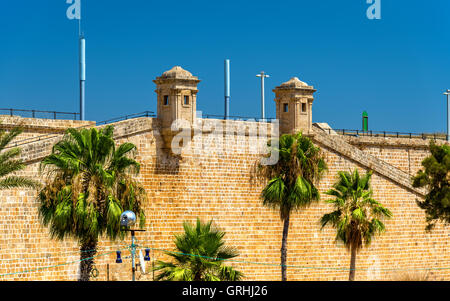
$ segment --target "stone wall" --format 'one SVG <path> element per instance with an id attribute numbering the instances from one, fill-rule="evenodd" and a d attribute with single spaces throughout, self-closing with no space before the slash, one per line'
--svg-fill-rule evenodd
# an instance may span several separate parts
<path id="1" fill-rule="evenodd" d="M 76 128 L 94 126 L 96 122 L 90 121 L 70 120 L 52 119 L 26 118 L 18 116 L 0 115 L 0 129 L 7 130 L 16 127 L 22 128 L 23 132 L 14 140 L 10 146 L 26 144 L 32 141 L 38 140 L 37 141 L 60 135 L 68 128 Z"/>
<path id="2" fill-rule="evenodd" d="M 198 217 L 204 220 L 210 219 L 227 233 L 225 237 L 227 245 L 236 247 L 240 254 L 231 264 L 244 273 L 247 280 L 280 280 L 280 253 L 282 226 L 278 212 L 262 206 L 260 193 L 266 181 L 256 178 L 255 163 L 261 158 L 251 147 L 265 142 L 250 133 L 243 135 L 224 151 L 223 141 L 217 138 L 213 131 L 205 133 L 204 144 L 207 155 L 199 156 L 193 153 L 183 153 L 182 157 L 171 155 L 165 147 L 158 120 L 150 118 L 139 118 L 114 124 L 117 143 L 128 141 L 138 146 L 137 160 L 143 164 L 139 178 L 149 194 L 145 209 L 147 217 L 146 232 L 137 233 L 139 246 L 154 248 L 150 256 L 155 260 L 168 260 L 167 256 L 160 250 L 173 250 L 173 234 L 182 233 L 182 221 L 193 221 Z M 450 280 L 449 228 L 439 224 L 431 233 L 425 233 L 425 217 L 414 201 L 423 193 L 408 186 L 407 178 L 420 168 L 420 161 L 428 154 L 426 150 L 427 141 L 385 139 L 332 136 L 316 131 L 310 135 L 323 150 L 329 169 L 319 186 L 322 196 L 322 201 L 292 215 L 288 240 L 288 280 L 347 280 L 350 254 L 344 247 L 334 241 L 334 229 L 328 228 L 320 229 L 319 218 L 333 209 L 323 201 L 328 198 L 323 194 L 336 180 L 337 171 L 358 168 L 362 171 L 375 170 L 372 182 L 374 197 L 393 212 L 394 217 L 386 222 L 386 233 L 374 239 L 373 243 L 358 254 L 356 280 L 390 280 L 407 273 L 423 273 L 423 268 L 431 268 L 427 276 L 433 280 Z M 37 212 L 36 193 L 32 191 L 0 191 L 0 214 L 7 218 L 0 220 L 0 275 L 31 270 L 26 273 L 2 276 L 0 280 L 77 280 L 79 251 L 75 241 L 69 240 L 62 242 L 50 239 L 47 230 L 40 226 Z M 129 236 L 125 241 L 111 242 L 105 239 L 100 242 L 96 262 L 99 273 L 98 280 L 131 280 L 130 259 L 125 257 L 122 264 L 115 264 L 115 250 L 130 244 Z M 24 158 L 29 163 L 23 175 L 37 178 L 39 161 L 49 152 L 51 146 L 58 138 L 53 140 L 39 141 L 22 146 Z M 142 275 L 138 271 L 137 280 L 152 280 L 153 274 Z M 246 125 L 241 121 L 234 121 L 235 126 Z M 122 257 L 130 256 L 124 249 Z"/>

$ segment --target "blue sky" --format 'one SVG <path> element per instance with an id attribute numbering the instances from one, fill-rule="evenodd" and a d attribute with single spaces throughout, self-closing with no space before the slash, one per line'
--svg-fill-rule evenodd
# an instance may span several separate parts
<path id="1" fill-rule="evenodd" d="M 450 1 L 381 0 L 381 20 L 369 20 L 366 16 L 367 0 L 263 1 L 212 1 L 84 0 L 82 15 L 87 48 L 86 119 L 98 121 L 127 114 L 156 109 L 155 85 L 152 80 L 175 65 L 180 65 L 200 78 L 197 109 L 209 114 L 223 114 L 223 60 L 228 57 L 231 61 L 231 115 L 260 116 L 260 81 L 255 75 L 263 69 L 271 76 L 266 82 L 266 117 L 276 116 L 272 88 L 296 76 L 318 89 L 313 107 L 313 122 L 327 122 L 334 128 L 361 129 L 361 112 L 366 109 L 369 114 L 369 125 L 372 130 L 383 130 L 413 132 L 446 132 L 446 102 L 442 94 L 450 85 L 450 31 Z M 66 0 L 1 0 L 0 8 L 0 107 L 78 112 L 78 59 L 77 22 L 66 18 Z"/>

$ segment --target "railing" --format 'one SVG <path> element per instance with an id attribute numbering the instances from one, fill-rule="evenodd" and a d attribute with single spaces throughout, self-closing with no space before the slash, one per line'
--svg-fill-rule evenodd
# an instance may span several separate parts
<path id="1" fill-rule="evenodd" d="M 228 116 L 227 120 L 253 120 L 263 122 L 269 122 L 269 124 L 272 120 L 276 120 L 276 118 L 263 118 L 265 119 L 260 118 L 244 116 Z M 204 114 L 200 116 L 198 116 L 198 117 L 210 119 L 225 119 L 225 117 L 224 115 Z"/>
<path id="2" fill-rule="evenodd" d="M 97 122 L 96 125 L 103 125 L 121 121 L 131 119 L 143 117 L 150 117 L 155 118 L 156 116 L 156 114 L 154 112 L 150 111 L 144 111 L 144 112 L 127 115 L 121 116 L 122 117 L 113 118 L 108 120 Z"/>
<path id="3" fill-rule="evenodd" d="M 39 118 L 48 119 L 71 119 L 75 120 L 80 119 L 77 117 L 81 114 L 77 113 L 69 112 L 47 111 L 35 110 L 31 110 L 15 109 L 12 108 L 8 109 L 0 109 L 0 115 L 6 115 L 13 116 L 17 115 L 23 117 Z M 69 116 L 71 118 L 66 118 Z M 62 116 L 63 118 L 60 117 Z"/>
<path id="4" fill-rule="evenodd" d="M 371 131 L 373 130 L 365 131 L 360 130 L 340 129 L 323 129 L 330 134 L 334 132 L 340 135 L 359 137 L 372 137 L 395 138 L 408 138 L 410 139 L 415 138 L 423 139 L 446 140 L 448 135 L 441 133 L 416 133 L 385 131 Z"/>
<path id="5" fill-rule="evenodd" d="M 144 112 L 127 115 L 111 119 L 98 122 L 97 122 L 95 126 L 100 125 L 104 125 L 116 122 L 135 118 L 146 117 L 154 117 L 156 116 L 154 112 L 148 111 L 144 111 Z M 4 148 L 6 149 L 14 147 L 21 146 L 38 141 L 41 141 L 50 139 L 58 136 L 59 135 L 51 134 L 45 134 L 34 137 L 32 137 L 18 141 L 15 142 L 11 145 Z M 74 127 L 77 129 L 88 128 L 93 126 L 91 125 L 82 125 L 84 126 Z"/>

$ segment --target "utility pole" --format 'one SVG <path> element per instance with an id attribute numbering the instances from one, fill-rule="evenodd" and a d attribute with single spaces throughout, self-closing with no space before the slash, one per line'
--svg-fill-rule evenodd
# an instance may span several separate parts
<path id="1" fill-rule="evenodd" d="M 261 78 L 261 117 L 264 121 L 265 117 L 265 92 L 264 83 L 264 79 L 269 77 L 271 76 L 267 75 L 264 71 L 261 71 L 259 75 L 258 73 L 256 76 Z"/>
<path id="2" fill-rule="evenodd" d="M 80 1 L 80 5 L 79 20 L 78 18 L 79 24 L 79 50 L 80 78 L 80 120 L 85 120 L 85 89 L 86 71 L 85 48 L 85 40 L 81 24 L 81 0 Z"/>
<path id="3" fill-rule="evenodd" d="M 80 40 L 79 38 L 80 46 L 80 120 L 85 120 L 85 87 L 86 73 L 85 52 L 85 40 L 83 35 L 80 35 Z"/>
<path id="4" fill-rule="evenodd" d="M 68 8 L 66 12 L 67 17 L 70 21 L 74 19 L 78 20 L 78 27 L 79 49 L 79 76 L 80 110 L 80 120 L 85 120 L 85 89 L 86 71 L 85 48 L 85 40 L 84 35 L 82 30 L 81 17 L 81 0 L 66 0 L 66 3 L 71 4 Z"/>
<path id="5" fill-rule="evenodd" d="M 229 117 L 230 96 L 230 60 L 228 59 L 226 59 L 224 63 L 224 67 L 225 91 L 224 90 L 225 98 L 224 118 L 224 119 L 228 119 Z"/>
<path id="6" fill-rule="evenodd" d="M 447 89 L 447 91 L 443 93 L 447 98 L 447 130 L 446 139 L 449 143 L 450 141 L 450 121 L 449 117 L 450 113 L 450 108 L 449 101 L 450 89 Z"/>

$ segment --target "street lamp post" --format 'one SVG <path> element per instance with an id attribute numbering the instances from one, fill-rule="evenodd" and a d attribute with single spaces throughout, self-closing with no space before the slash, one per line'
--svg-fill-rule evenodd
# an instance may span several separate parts
<path id="1" fill-rule="evenodd" d="M 132 270 L 132 281 L 135 281 L 136 264 L 135 263 L 136 248 L 135 239 L 135 232 L 138 231 L 146 231 L 144 230 L 134 229 L 130 229 L 136 222 L 136 216 L 134 212 L 128 210 L 128 211 L 123 212 L 120 217 L 120 225 L 123 231 L 130 231 L 131 233 L 131 248 Z M 118 263 L 122 262 L 122 260 L 116 261 Z M 118 260 L 119 260 L 120 256 L 118 252 Z"/>
<path id="2" fill-rule="evenodd" d="M 264 121 L 265 117 L 265 102 L 264 85 L 264 79 L 270 77 L 269 75 L 265 74 L 264 70 L 263 72 L 262 70 L 259 75 L 258 73 L 256 76 L 261 78 L 261 116 Z"/>
<path id="3" fill-rule="evenodd" d="M 450 141 L 450 121 L 449 117 L 450 113 L 450 108 L 449 101 L 450 89 L 447 89 L 447 91 L 443 93 L 447 98 L 447 129 L 446 140 L 449 141 Z"/>

